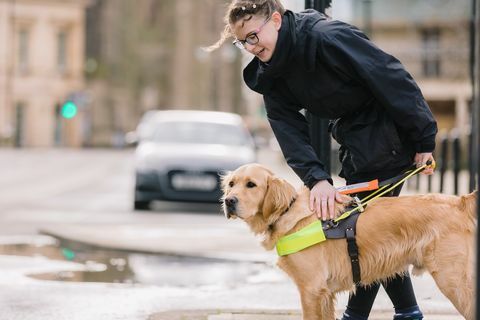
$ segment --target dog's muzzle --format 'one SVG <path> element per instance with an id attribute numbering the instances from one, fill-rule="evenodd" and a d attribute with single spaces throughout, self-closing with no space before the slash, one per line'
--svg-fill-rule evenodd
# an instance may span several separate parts
<path id="1" fill-rule="evenodd" d="M 234 197 L 228 197 L 224 199 L 225 214 L 229 220 L 232 216 L 237 216 L 236 211 L 236 206 L 238 202 L 238 198 Z"/>

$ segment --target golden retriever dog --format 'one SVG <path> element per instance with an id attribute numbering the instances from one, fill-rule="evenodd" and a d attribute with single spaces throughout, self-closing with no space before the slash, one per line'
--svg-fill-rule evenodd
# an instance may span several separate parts
<path id="1" fill-rule="evenodd" d="M 358 218 L 356 240 L 358 245 L 362 285 L 368 285 L 378 281 L 386 281 L 395 275 L 404 273 L 410 264 L 414 266 L 414 275 L 425 270 L 429 272 L 442 292 L 466 319 L 474 320 L 474 236 L 476 232 L 476 192 L 462 197 L 437 194 L 376 198 Z M 256 164 L 247 164 L 223 176 L 223 208 L 227 218 L 240 218 L 248 224 L 254 234 L 263 236 L 262 246 L 271 251 L 280 237 L 297 231 L 318 219 L 309 208 L 309 190 L 305 186 L 296 191 L 291 184 L 276 176 L 266 167 Z M 335 294 L 342 291 L 353 291 L 354 287 L 351 264 L 345 239 L 329 239 L 293 254 L 279 257 L 277 265 L 295 282 L 301 297 L 303 319 L 313 320 L 318 319 L 330 320 L 335 319 Z M 340 214 L 345 204 L 336 203 L 336 209 Z M 351 201 L 350 197 L 344 196 L 346 201 Z"/>

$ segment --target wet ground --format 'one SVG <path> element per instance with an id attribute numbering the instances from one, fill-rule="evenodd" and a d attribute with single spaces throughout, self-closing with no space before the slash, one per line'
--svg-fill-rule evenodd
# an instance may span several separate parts
<path id="1" fill-rule="evenodd" d="M 139 284 L 180 287 L 194 287 L 208 285 L 213 283 L 224 286 L 232 286 L 239 283 L 256 282 L 269 278 L 275 272 L 273 266 L 264 263 L 241 262 L 218 259 L 133 253 L 124 251 L 102 250 L 80 244 L 66 243 L 52 237 L 44 236 L 38 236 L 22 243 L 9 243 L 0 245 L 0 255 L 6 255 L 36 257 L 43 257 L 51 260 L 75 262 L 84 266 L 83 271 L 73 271 L 69 270 L 31 274 L 26 275 L 35 279 L 57 281 L 119 283 Z"/>

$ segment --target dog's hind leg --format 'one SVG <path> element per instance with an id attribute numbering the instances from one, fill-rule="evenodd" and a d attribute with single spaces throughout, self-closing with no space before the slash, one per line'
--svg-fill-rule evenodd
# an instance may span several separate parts
<path id="1" fill-rule="evenodd" d="M 468 320 L 474 320 L 474 290 L 473 285 L 474 281 L 473 272 L 473 244 L 472 237 L 465 237 L 465 233 L 461 235 L 453 233 L 445 237 L 436 241 L 433 255 L 426 259 L 425 264 L 440 290 L 452 303 L 461 314 Z"/>
<path id="2" fill-rule="evenodd" d="M 322 288 L 320 289 L 312 287 L 307 287 L 305 288 L 299 288 L 301 297 L 302 308 L 303 314 L 303 320 L 335 320 L 335 316 L 334 295 L 328 288 Z"/>

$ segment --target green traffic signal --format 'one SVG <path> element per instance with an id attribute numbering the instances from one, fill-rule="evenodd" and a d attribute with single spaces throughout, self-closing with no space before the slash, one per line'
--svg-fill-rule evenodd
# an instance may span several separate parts
<path id="1" fill-rule="evenodd" d="M 78 109 L 75 103 L 71 101 L 67 101 L 62 105 L 61 112 L 62 117 L 68 119 L 72 119 L 77 113 L 77 109 Z"/>

